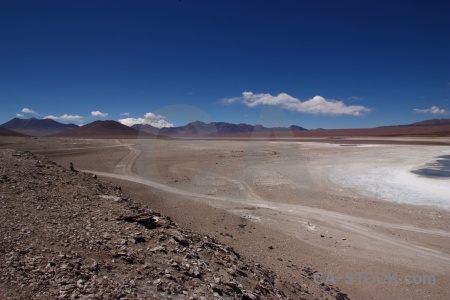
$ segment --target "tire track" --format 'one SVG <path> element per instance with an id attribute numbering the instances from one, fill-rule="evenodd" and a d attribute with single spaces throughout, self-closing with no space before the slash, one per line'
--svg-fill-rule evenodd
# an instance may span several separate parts
<path id="1" fill-rule="evenodd" d="M 133 167 L 135 164 L 142 151 L 141 150 L 136 148 L 135 145 L 131 144 L 124 144 L 121 146 L 126 146 L 130 150 L 128 154 L 123 158 L 121 159 L 115 168 L 115 170 L 119 173 L 130 176 L 134 176 L 136 175 L 133 171 Z"/>
<path id="2" fill-rule="evenodd" d="M 321 223 L 329 224 L 332 229 L 338 227 L 344 230 L 350 231 L 357 235 L 364 236 L 382 243 L 378 246 L 382 249 L 383 245 L 389 244 L 405 251 L 435 259 L 443 260 L 447 263 L 450 262 L 450 255 L 431 249 L 420 247 L 409 242 L 404 242 L 381 233 L 373 229 L 365 227 L 369 225 L 401 230 L 418 233 L 438 236 L 446 238 L 450 238 L 450 232 L 441 230 L 436 230 L 420 228 L 411 225 L 388 223 L 350 215 L 318 208 L 298 205 L 268 202 L 253 191 L 249 184 L 241 180 L 201 170 L 193 170 L 199 173 L 224 179 L 230 182 L 245 191 L 244 197 L 239 199 L 221 196 L 207 195 L 184 190 L 156 182 L 139 176 L 133 172 L 133 167 L 142 151 L 132 144 L 123 144 L 131 150 L 116 166 L 115 173 L 103 172 L 88 170 L 83 171 L 98 174 L 96 175 L 134 182 L 166 192 L 175 194 L 195 200 L 208 200 L 210 205 L 222 205 L 225 203 L 236 203 L 274 210 L 286 215 L 291 216 L 297 221 L 310 221 L 314 219 Z M 223 208 L 229 208 L 227 205 Z"/>
<path id="3" fill-rule="evenodd" d="M 94 173 L 100 176 L 108 177 L 142 184 L 166 192 L 194 199 L 212 200 L 218 202 L 223 202 L 230 203 L 232 202 L 270 209 L 281 212 L 304 220 L 316 219 L 333 227 L 338 226 L 359 235 L 368 237 L 375 240 L 395 246 L 405 251 L 435 259 L 440 259 L 450 264 L 450 256 L 432 249 L 422 248 L 410 243 L 403 242 L 383 234 L 375 232 L 375 230 L 363 226 L 366 225 L 376 225 L 385 227 L 405 230 L 425 234 L 431 234 L 446 237 L 450 237 L 450 233 L 436 230 L 428 230 L 405 225 L 404 226 L 365 219 L 322 209 L 296 205 L 291 205 L 275 206 L 271 203 L 263 200 L 255 201 L 244 199 L 239 200 L 232 198 L 205 195 L 182 190 L 135 176 L 131 175 L 123 175 L 96 171 L 84 170 L 86 172 Z M 382 246 L 381 249 L 386 250 Z"/>

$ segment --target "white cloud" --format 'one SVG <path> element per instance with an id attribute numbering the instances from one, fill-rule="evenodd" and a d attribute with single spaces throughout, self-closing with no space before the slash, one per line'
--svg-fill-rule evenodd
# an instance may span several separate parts
<path id="1" fill-rule="evenodd" d="M 358 116 L 365 112 L 370 112 L 371 110 L 363 106 L 355 105 L 347 105 L 341 101 L 331 100 L 327 100 L 320 96 L 316 96 L 303 102 L 296 98 L 285 93 L 281 93 L 276 96 L 273 96 L 269 94 L 255 94 L 251 92 L 243 92 L 241 97 L 228 98 L 223 100 L 223 102 L 229 104 L 238 102 L 252 108 L 261 105 L 265 105 L 278 106 L 284 109 L 305 113 L 314 114 L 337 115 L 349 115 Z"/>
<path id="2" fill-rule="evenodd" d="M 425 109 L 413 109 L 415 112 L 422 113 L 442 114 L 446 114 L 448 112 L 444 109 L 440 109 L 436 106 L 431 106 L 431 108 Z"/>
<path id="3" fill-rule="evenodd" d="M 79 120 L 83 118 L 82 116 L 74 115 L 70 115 L 64 114 L 64 115 L 57 117 L 58 116 L 49 115 L 44 117 L 44 119 L 62 120 L 67 121 L 72 121 Z"/>
<path id="4" fill-rule="evenodd" d="M 125 125 L 130 126 L 137 124 L 147 124 L 158 128 L 169 127 L 173 127 L 173 124 L 168 122 L 164 120 L 151 120 L 143 118 L 126 118 L 118 120 L 119 122 Z"/>
<path id="5" fill-rule="evenodd" d="M 31 114 L 38 114 L 37 112 L 31 109 L 27 108 L 23 108 L 21 112 Z"/>
<path id="6" fill-rule="evenodd" d="M 123 124 L 129 126 L 131 126 L 137 124 L 146 124 L 159 128 L 167 127 L 171 127 L 175 126 L 171 123 L 170 123 L 165 120 L 165 116 L 159 115 L 154 114 L 154 113 L 149 112 L 144 115 L 144 118 L 129 118 L 119 119 L 118 121 Z"/>
<path id="7" fill-rule="evenodd" d="M 120 113 L 120 115 L 125 116 L 129 116 L 129 113 L 127 112 L 123 112 L 125 113 Z"/>
<path id="8" fill-rule="evenodd" d="M 24 117 L 24 115 L 20 114 L 16 114 L 16 117 Z"/>
<path id="9" fill-rule="evenodd" d="M 103 113 L 99 111 L 92 111 L 91 114 L 92 116 L 97 117 L 107 117 L 108 115 L 108 113 Z"/>
<path id="10" fill-rule="evenodd" d="M 150 119 L 155 120 L 164 119 L 165 117 L 161 115 L 157 115 L 153 113 L 149 112 L 147 113 L 143 116 L 147 119 Z"/>

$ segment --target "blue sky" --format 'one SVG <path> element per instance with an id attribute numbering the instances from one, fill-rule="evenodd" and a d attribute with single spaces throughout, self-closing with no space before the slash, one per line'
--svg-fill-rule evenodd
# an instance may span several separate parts
<path id="1" fill-rule="evenodd" d="M 283 1 L 209 0 L 113 1 L 45 1 L 1 0 L 0 5 L 0 124 L 16 116 L 45 118 L 49 117 L 65 123 L 85 124 L 100 119 L 128 119 L 124 123 L 145 122 L 161 126 L 165 124 L 181 125 L 196 120 L 284 126 L 294 124 L 309 128 L 347 128 L 409 123 L 426 119 L 450 117 L 450 1 Z"/>

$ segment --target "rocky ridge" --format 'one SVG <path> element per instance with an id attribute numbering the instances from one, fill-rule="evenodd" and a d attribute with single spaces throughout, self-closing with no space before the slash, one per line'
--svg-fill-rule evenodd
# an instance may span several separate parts
<path id="1" fill-rule="evenodd" d="M 332 287 L 324 286 L 322 295 L 312 294 L 305 285 L 286 286 L 279 282 L 276 275 L 256 262 L 242 258 L 231 248 L 217 242 L 214 238 L 192 232 L 177 225 L 171 219 L 134 202 L 116 185 L 98 180 L 95 175 L 67 169 L 39 155 L 11 150 L 0 150 L 0 157 L 0 237 L 0 298 L 5 299 L 158 299 L 162 298 L 183 299 L 289 299 L 309 299 L 313 298 L 346 299 L 345 295 Z"/>

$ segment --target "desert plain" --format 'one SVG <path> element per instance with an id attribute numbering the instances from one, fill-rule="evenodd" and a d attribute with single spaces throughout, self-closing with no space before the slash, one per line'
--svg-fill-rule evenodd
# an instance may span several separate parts
<path id="1" fill-rule="evenodd" d="M 394 137 L 350 138 L 340 137 L 339 139 L 319 138 L 305 141 L 299 138 L 267 139 L 185 138 L 173 139 L 102 139 L 38 138 L 2 138 L 0 148 L 27 150 L 43 155 L 67 168 L 72 161 L 76 169 L 96 174 L 101 179 L 119 184 L 134 199 L 149 206 L 188 228 L 214 237 L 221 242 L 231 246 L 244 256 L 259 262 L 274 271 L 282 278 L 308 285 L 327 283 L 337 287 L 351 299 L 449 299 L 450 292 L 450 177 L 432 178 L 410 172 L 432 163 L 440 156 L 450 155 L 449 137 L 415 138 Z M 300 271 L 307 267 L 321 275 L 305 281 Z"/>

